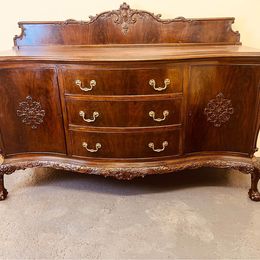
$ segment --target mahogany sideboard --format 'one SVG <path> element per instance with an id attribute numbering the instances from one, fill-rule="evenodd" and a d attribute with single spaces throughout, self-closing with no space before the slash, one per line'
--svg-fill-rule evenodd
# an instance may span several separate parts
<path id="1" fill-rule="evenodd" d="M 181 17 L 166 20 L 157 15 L 144 11 L 132 9 L 124 2 L 118 10 L 104 12 L 86 21 L 69 20 L 62 22 L 20 22 L 21 35 L 15 36 L 13 50 L 0 53 L 0 197 L 3 201 L 8 194 L 4 186 L 4 174 L 11 174 L 16 170 L 34 167 L 49 167 L 84 173 L 104 175 L 128 180 L 136 177 L 154 174 L 170 173 L 182 170 L 203 167 L 232 168 L 251 175 L 251 186 L 248 196 L 255 201 L 260 201 L 260 194 L 257 188 L 260 165 L 258 159 L 254 156 L 259 128 L 260 51 L 241 46 L 239 33 L 232 30 L 233 18 L 188 19 Z"/>

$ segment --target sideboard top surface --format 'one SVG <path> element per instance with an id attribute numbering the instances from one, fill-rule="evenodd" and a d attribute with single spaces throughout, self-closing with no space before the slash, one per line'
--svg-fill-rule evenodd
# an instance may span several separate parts
<path id="1" fill-rule="evenodd" d="M 147 61 L 170 60 L 209 58 L 234 57 L 248 57 L 255 58 L 260 57 L 260 50 L 255 49 L 243 46 L 235 45 L 231 46 L 227 45 L 215 46 L 162 46 L 158 45 L 126 46 L 114 46 L 109 46 L 60 46 L 32 47 L 28 48 L 14 49 L 0 53 L 0 61 L 19 61 L 23 60 L 34 61 L 107 61 Z"/>

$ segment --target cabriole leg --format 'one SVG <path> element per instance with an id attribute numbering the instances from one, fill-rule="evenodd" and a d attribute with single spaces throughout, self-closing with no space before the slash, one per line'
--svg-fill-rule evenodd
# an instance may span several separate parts
<path id="1" fill-rule="evenodd" d="M 6 198 L 8 193 L 4 186 L 4 175 L 0 175 L 0 201 L 3 200 L 7 199 Z"/>
<path id="2" fill-rule="evenodd" d="M 258 186 L 258 182 L 260 178 L 260 172 L 256 167 L 253 172 L 251 174 L 251 187 L 248 194 L 249 194 L 249 198 L 254 201 L 260 201 L 260 194 L 257 187 Z"/>

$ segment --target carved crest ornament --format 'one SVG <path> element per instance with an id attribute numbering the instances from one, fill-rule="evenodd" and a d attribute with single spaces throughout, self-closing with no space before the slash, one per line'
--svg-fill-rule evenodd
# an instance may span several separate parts
<path id="1" fill-rule="evenodd" d="M 112 18 L 115 24 L 120 25 L 122 33 L 126 35 L 128 33 L 130 26 L 135 24 L 138 20 L 139 19 L 143 19 L 146 17 L 152 17 L 159 22 L 166 24 L 171 22 L 175 20 L 189 20 L 182 17 L 178 17 L 174 19 L 168 19 L 162 20 L 161 18 L 161 14 L 156 15 L 152 13 L 145 11 L 141 10 L 131 9 L 129 5 L 128 4 L 124 2 L 120 7 L 118 10 L 108 11 L 110 12 L 104 12 L 98 15 L 94 16 L 89 16 L 90 20 L 90 24 L 99 18 L 107 19 L 108 18 Z M 77 23 L 77 21 L 72 19 L 66 21 L 66 23 Z"/>
<path id="2" fill-rule="evenodd" d="M 205 109 L 204 108 L 204 113 L 207 117 L 207 119 L 208 121 L 213 123 L 215 127 L 219 127 L 230 119 L 230 117 L 234 112 L 234 107 L 233 109 L 231 100 L 225 98 L 223 94 L 221 93 L 219 93 L 216 97 L 215 99 L 210 100 Z"/>
<path id="3" fill-rule="evenodd" d="M 26 99 L 27 100 L 20 103 L 19 102 L 19 106 L 17 110 L 17 116 L 21 118 L 23 124 L 30 125 L 32 129 L 36 129 L 37 128 L 39 124 L 43 123 L 43 119 L 45 115 L 45 110 L 42 109 L 41 106 L 40 102 L 33 101 L 32 97 L 31 96 L 27 96 Z"/>
<path id="4" fill-rule="evenodd" d="M 145 15 L 148 15 L 145 12 L 137 10 L 131 9 L 129 5 L 124 2 L 120 7 L 118 10 L 115 10 L 108 12 L 101 13 L 101 14 L 94 17 L 93 16 L 89 16 L 90 20 L 90 22 L 94 22 L 97 18 L 101 17 L 102 18 L 112 18 L 115 24 L 121 25 L 121 30 L 125 35 L 127 34 L 129 30 L 129 26 L 134 24 L 137 22 L 137 18 L 144 18 Z"/>
<path id="5" fill-rule="evenodd" d="M 128 33 L 129 27 L 131 24 L 135 24 L 137 20 L 137 15 L 139 18 L 143 18 L 145 14 L 137 10 L 130 9 L 130 6 L 125 3 L 123 3 L 120 7 L 120 9 L 119 10 L 115 10 L 111 12 L 106 16 L 109 17 L 114 17 L 114 23 L 121 25 L 121 29 L 124 34 L 126 34 Z"/>

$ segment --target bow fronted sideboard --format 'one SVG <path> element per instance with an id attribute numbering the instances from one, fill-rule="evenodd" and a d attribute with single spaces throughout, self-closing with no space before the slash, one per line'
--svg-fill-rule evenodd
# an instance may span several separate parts
<path id="1" fill-rule="evenodd" d="M 259 127 L 260 51 L 241 46 L 239 33 L 232 30 L 233 18 L 188 19 L 181 17 L 166 20 L 157 15 L 144 11 L 132 9 L 124 2 L 118 10 L 104 12 L 86 21 L 69 20 L 62 22 L 20 22 L 21 35 L 14 37 L 14 49 L 0 54 L 0 200 L 6 199 L 7 191 L 4 186 L 4 174 L 11 174 L 16 170 L 37 167 L 49 167 L 90 174 L 96 174 L 129 180 L 133 178 L 153 174 L 171 173 L 182 170 L 203 167 L 232 168 L 251 175 L 252 185 L 249 191 L 249 196 L 252 200 L 259 201 L 260 197 L 257 187 L 260 166 L 258 159 L 254 156 Z"/>

